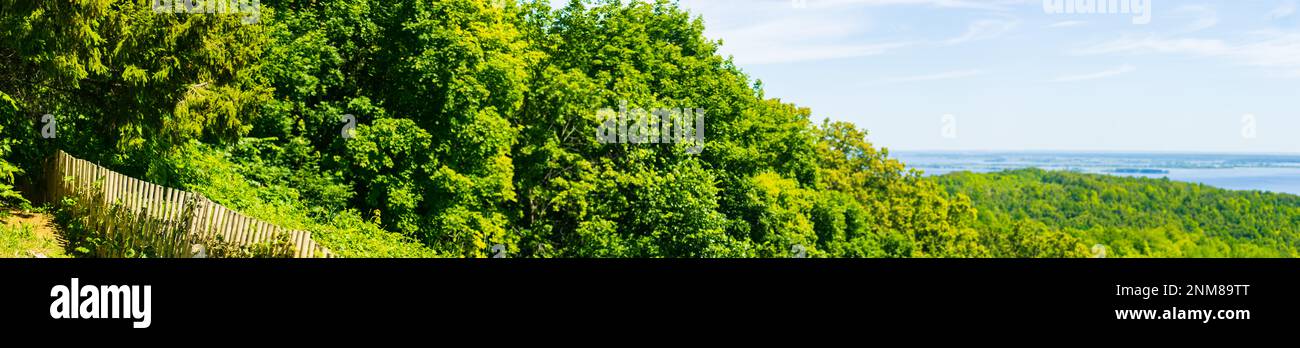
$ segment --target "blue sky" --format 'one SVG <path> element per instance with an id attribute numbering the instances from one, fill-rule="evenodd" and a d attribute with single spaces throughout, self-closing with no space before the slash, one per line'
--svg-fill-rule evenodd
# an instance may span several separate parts
<path id="1" fill-rule="evenodd" d="M 1300 21 L 1296 0 L 1187 1 L 1151 0 L 1150 23 L 1135 25 L 1137 14 L 1048 14 L 1042 0 L 804 0 L 804 7 L 794 0 L 681 0 L 682 5 L 705 19 L 709 38 L 724 40 L 723 51 L 754 78 L 762 79 L 768 96 L 812 108 L 815 118 L 851 121 L 868 130 L 873 143 L 896 150 L 1033 150 L 1300 153 Z"/>

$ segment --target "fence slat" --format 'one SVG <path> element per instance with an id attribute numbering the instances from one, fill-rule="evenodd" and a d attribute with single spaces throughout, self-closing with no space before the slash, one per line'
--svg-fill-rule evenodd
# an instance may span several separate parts
<path id="1" fill-rule="evenodd" d="M 78 186 L 78 190 L 86 190 L 86 180 L 88 167 L 87 162 L 83 160 L 78 160 L 78 176 L 77 180 Z"/>
<path id="2" fill-rule="evenodd" d="M 116 190 L 114 186 L 115 181 L 116 177 L 112 171 L 108 171 L 106 170 L 104 174 L 103 185 L 103 193 L 104 201 L 108 204 L 112 204 L 114 195 L 116 194 Z"/>
<path id="3" fill-rule="evenodd" d="M 170 212 L 174 205 L 174 190 L 165 186 L 161 186 L 162 193 L 160 203 L 160 212 L 159 217 L 165 224 L 170 222 L 171 215 Z"/>
<path id="4" fill-rule="evenodd" d="M 142 185 L 144 194 L 142 202 L 142 209 L 144 216 L 148 217 L 152 217 L 153 199 L 154 201 L 156 195 L 155 188 L 152 184 L 146 181 L 142 181 Z"/>
<path id="5" fill-rule="evenodd" d="M 250 244 L 251 238 L 251 234 L 248 230 L 248 224 L 247 217 L 241 214 L 236 213 L 238 217 L 236 221 L 239 236 L 238 240 L 240 245 L 246 245 Z"/>
<path id="6" fill-rule="evenodd" d="M 252 238 L 252 232 L 249 226 L 249 222 L 247 216 L 239 214 L 238 225 L 239 230 L 241 234 L 241 245 L 251 244 Z"/>
<path id="7" fill-rule="evenodd" d="M 211 207 L 206 198 L 202 198 L 200 205 L 200 213 L 195 216 L 197 222 L 195 228 L 196 228 L 195 233 L 199 234 L 200 236 L 205 237 L 210 235 L 210 229 L 209 224 L 211 217 Z"/>
<path id="8" fill-rule="evenodd" d="M 74 187 L 74 192 L 79 189 L 83 182 L 82 173 L 83 168 L 82 161 L 78 160 L 74 162 L 73 175 L 72 175 L 74 179 L 73 183 Z"/>
<path id="9" fill-rule="evenodd" d="M 144 207 L 144 203 L 146 199 L 145 189 L 144 182 L 138 179 L 132 178 L 133 183 L 131 191 L 134 195 L 133 200 L 133 213 L 138 214 Z"/>
<path id="10" fill-rule="evenodd" d="M 238 213 L 225 207 L 225 217 L 223 223 L 226 224 L 229 240 L 237 244 L 243 244 L 239 239 L 238 220 Z"/>
<path id="11" fill-rule="evenodd" d="M 246 216 L 242 216 L 242 227 L 245 232 L 246 244 L 251 244 L 255 243 L 256 237 L 256 232 L 251 220 Z"/>
<path id="12" fill-rule="evenodd" d="M 245 223 L 247 227 L 249 238 L 249 244 L 253 244 L 258 242 L 259 237 L 259 233 L 256 222 L 249 217 L 245 216 Z"/>
<path id="13" fill-rule="evenodd" d="M 299 231 L 295 230 L 293 231 L 289 231 L 290 237 L 293 245 L 295 245 L 295 249 L 294 251 L 295 257 L 301 258 L 303 254 L 302 249 L 297 247 L 301 243 L 302 239 L 302 235 Z"/>
<path id="14" fill-rule="evenodd" d="M 141 212 L 143 216 L 150 217 L 151 213 L 152 201 L 154 194 L 152 185 L 146 181 L 141 181 L 142 192 L 141 207 Z"/>
<path id="15" fill-rule="evenodd" d="M 180 198 L 181 196 L 180 191 L 167 187 L 168 197 L 165 207 L 166 207 L 165 220 L 171 223 L 176 220 L 177 208 L 180 204 Z"/>
<path id="16" fill-rule="evenodd" d="M 68 182 L 67 177 L 71 176 L 72 170 L 73 162 L 70 157 L 65 155 L 63 159 L 62 166 L 61 176 L 59 179 L 62 183 L 61 187 L 63 192 L 64 192 L 65 196 L 71 193 L 71 185 L 76 182 Z"/>
<path id="17" fill-rule="evenodd" d="M 253 221 L 253 226 L 257 226 L 257 239 L 260 242 L 266 242 L 266 240 L 270 240 L 265 237 L 270 235 L 268 230 L 271 230 L 266 228 L 266 222 L 260 221 Z"/>
<path id="18" fill-rule="evenodd" d="M 156 197 L 154 202 L 154 206 L 155 217 L 159 219 L 159 220 L 163 220 L 165 215 L 164 213 L 165 211 L 166 196 L 167 188 L 159 185 L 154 185 L 155 187 Z"/>
<path id="19" fill-rule="evenodd" d="M 135 183 L 135 179 L 131 177 L 125 177 L 123 185 L 123 199 L 122 206 L 128 210 L 134 212 L 136 198 Z"/>
<path id="20" fill-rule="evenodd" d="M 243 239 L 244 235 L 244 231 L 242 227 L 243 215 L 235 211 L 231 210 L 231 223 L 232 227 L 233 239 L 237 245 L 243 245 L 246 243 Z"/>
<path id="21" fill-rule="evenodd" d="M 216 219 L 216 204 L 205 198 L 204 199 L 205 209 L 203 227 L 202 233 L 206 236 L 210 237 L 215 234 L 214 224 Z"/>
<path id="22" fill-rule="evenodd" d="M 87 190 L 87 186 L 88 182 L 87 178 L 89 177 L 89 163 L 84 160 L 79 160 L 79 175 L 78 179 L 80 190 Z"/>
<path id="23" fill-rule="evenodd" d="M 310 234 L 306 231 L 301 231 L 301 230 L 297 232 L 300 234 L 299 240 L 301 241 L 296 245 L 300 250 L 300 254 L 302 258 L 309 258 L 313 257 L 313 252 L 309 244 L 310 238 L 311 240 Z"/>
<path id="24" fill-rule="evenodd" d="M 150 183 L 150 195 L 151 193 L 149 204 L 151 204 L 149 208 L 150 212 L 149 216 L 156 219 L 160 216 L 161 206 L 161 201 L 162 187 L 154 184 Z"/>
<path id="25" fill-rule="evenodd" d="M 232 233 L 231 235 L 232 229 L 230 225 L 230 211 L 224 207 L 219 205 L 216 205 L 218 212 L 218 221 L 216 226 L 220 229 L 220 233 L 226 242 L 233 242 Z"/>
<path id="26" fill-rule="evenodd" d="M 173 221 L 179 221 L 183 212 L 183 209 L 187 203 L 186 196 L 188 195 L 184 191 L 173 189 L 174 196 L 171 203 L 171 210 L 170 219 Z"/>
<path id="27" fill-rule="evenodd" d="M 249 244 L 258 243 L 260 237 L 257 224 L 254 220 L 245 216 L 246 223 L 249 235 Z"/>
<path id="28" fill-rule="evenodd" d="M 94 189 L 95 184 L 98 182 L 100 167 L 91 162 L 89 170 L 90 175 L 90 179 L 87 181 L 90 185 L 90 191 L 93 195 L 97 190 Z M 102 192 L 101 195 L 102 198 Z"/>
<path id="29" fill-rule="evenodd" d="M 310 238 L 310 232 L 307 233 L 309 237 L 306 244 L 306 248 L 310 251 L 311 255 L 307 257 L 315 257 L 316 246 L 315 245 L 314 240 Z"/>
<path id="30" fill-rule="evenodd" d="M 117 196 L 120 192 L 118 185 L 119 179 L 119 175 L 115 172 L 110 171 L 108 176 L 106 180 L 106 191 L 105 202 L 111 205 L 116 203 Z"/>
<path id="31" fill-rule="evenodd" d="M 223 208 L 222 221 L 224 232 L 227 241 L 234 243 L 238 243 L 237 234 L 238 233 L 236 223 L 237 216 L 231 211 Z"/>
<path id="32" fill-rule="evenodd" d="M 210 237 L 214 238 L 218 235 L 222 234 L 219 223 L 222 217 L 221 215 L 220 206 L 214 203 L 209 205 L 210 207 L 209 215 L 205 233 Z M 228 238 L 224 239 L 228 241 Z"/>
<path id="33" fill-rule="evenodd" d="M 199 235 L 200 231 L 200 219 L 203 206 L 201 201 L 196 198 L 196 194 L 186 192 L 186 195 L 188 200 L 187 201 L 192 203 L 191 209 L 191 215 L 188 216 L 189 220 L 187 221 L 189 229 L 189 233 L 193 235 Z"/>
<path id="34" fill-rule="evenodd" d="M 143 212 L 147 211 L 148 191 L 147 182 L 138 179 L 134 179 L 135 185 L 133 192 L 137 194 L 136 201 L 135 213 L 140 214 Z"/>
<path id="35" fill-rule="evenodd" d="M 174 206 L 175 193 L 173 189 L 163 186 L 163 198 L 161 206 L 162 210 L 160 215 L 162 220 L 166 223 L 169 223 L 171 220 L 171 212 Z"/>
<path id="36" fill-rule="evenodd" d="M 307 242 L 310 238 L 309 234 L 305 231 L 297 231 L 299 235 L 296 245 L 299 250 L 300 257 L 304 258 L 308 258 L 312 257 L 312 250 L 308 247 Z"/>
<path id="37" fill-rule="evenodd" d="M 218 214 L 218 219 L 216 227 L 220 228 L 220 233 L 226 242 L 233 242 L 231 233 L 232 229 L 230 225 L 230 212 L 222 206 L 217 205 Z"/>

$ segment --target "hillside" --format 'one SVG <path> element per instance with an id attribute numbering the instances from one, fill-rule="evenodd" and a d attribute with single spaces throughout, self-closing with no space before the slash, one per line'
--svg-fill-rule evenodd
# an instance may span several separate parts
<path id="1" fill-rule="evenodd" d="M 1021 228 L 1056 231 L 1078 238 L 1086 246 L 1105 245 L 1108 257 L 1297 257 L 1300 243 L 1300 196 L 1252 191 L 1230 191 L 1202 185 L 1165 180 L 1025 169 L 997 173 L 979 174 L 965 172 L 933 177 L 933 181 L 951 194 L 969 196 L 980 214 L 974 228 L 986 231 L 1006 233 Z"/>
<path id="2" fill-rule="evenodd" d="M 243 14 L 156 13 L 143 1 L 111 0 L 64 2 L 0 0 L 0 143 L 0 202 L 20 204 L 13 187 L 41 188 L 45 161 L 59 150 L 151 183 L 200 194 L 239 212 L 289 229 L 306 230 L 336 254 L 351 257 L 485 257 L 498 253 L 522 257 L 1082 257 L 1093 243 L 1106 244 L 1118 256 L 1295 256 L 1295 197 L 1231 192 L 1171 183 L 1032 172 L 925 179 L 867 140 L 868 131 L 764 94 L 763 83 L 745 74 L 704 35 L 705 22 L 668 1 L 577 1 L 556 10 L 546 1 L 447 0 L 443 1 L 316 0 L 264 2 L 254 24 Z M 701 110 L 703 143 L 606 141 L 601 110 Z M 633 135 L 662 135 L 647 117 L 629 126 Z"/>

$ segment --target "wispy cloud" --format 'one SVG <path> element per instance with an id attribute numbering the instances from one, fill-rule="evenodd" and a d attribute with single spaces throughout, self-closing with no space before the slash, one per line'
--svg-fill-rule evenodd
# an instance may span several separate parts
<path id="1" fill-rule="evenodd" d="M 1012 30 L 1017 23 L 1013 16 L 996 11 L 1010 5 L 1021 4 L 1023 0 L 808 0 L 805 8 L 794 8 L 789 1 L 772 1 L 762 2 L 726 0 L 686 0 L 705 13 L 718 12 L 734 13 L 739 9 L 747 13 L 746 20 L 709 26 L 706 33 L 710 37 L 723 40 L 721 52 L 732 56 L 738 64 L 751 65 L 794 63 L 875 56 L 914 46 L 954 45 L 997 38 Z M 879 6 L 916 6 L 941 8 L 972 12 L 971 15 L 986 17 L 1004 17 L 1008 19 L 986 19 L 972 20 L 963 32 L 947 37 L 885 37 L 877 21 L 869 17 L 863 18 L 861 8 Z M 929 31 L 919 31 L 924 35 Z"/>
<path id="2" fill-rule="evenodd" d="M 739 64 L 769 64 L 799 62 L 861 57 L 877 55 L 912 45 L 913 43 L 903 41 L 895 42 L 876 42 L 861 39 L 860 36 L 868 31 L 868 24 L 863 21 L 851 21 L 836 17 L 796 15 L 750 25 L 710 33 L 711 37 L 721 38 L 724 42 L 723 51 L 732 55 Z"/>
<path id="3" fill-rule="evenodd" d="M 1017 25 L 1015 22 L 1002 20 L 979 20 L 970 24 L 967 30 L 960 36 L 945 41 L 945 43 L 951 45 L 997 38 L 1010 31 Z"/>
<path id="4" fill-rule="evenodd" d="M 923 81 L 934 81 L 958 79 L 983 75 L 987 73 L 982 70 L 963 70 L 959 71 L 954 71 L 931 74 L 893 78 L 885 80 L 883 82 L 892 83 L 918 82 Z"/>
<path id="5" fill-rule="evenodd" d="M 1175 9 L 1175 13 L 1183 14 L 1193 17 L 1192 21 L 1184 31 L 1193 32 L 1208 29 L 1216 26 L 1219 22 L 1219 18 L 1217 12 L 1212 8 L 1207 5 L 1185 5 Z"/>
<path id="6" fill-rule="evenodd" d="M 912 45 L 905 43 L 855 44 L 834 44 L 789 46 L 781 50 L 740 48 L 740 50 L 734 50 L 736 62 L 743 64 L 768 64 L 802 62 L 873 56 L 883 54 L 889 51 Z"/>
<path id="7" fill-rule="evenodd" d="M 1176 38 L 1164 38 L 1152 36 L 1141 38 L 1126 37 L 1076 50 L 1074 53 L 1082 55 L 1115 54 L 1181 54 L 1225 59 L 1240 64 L 1276 70 L 1289 77 L 1300 77 L 1300 33 L 1277 31 L 1258 31 L 1250 34 L 1248 39 L 1232 42 L 1216 39 Z"/>
<path id="8" fill-rule="evenodd" d="M 1072 82 L 1094 80 L 1113 77 L 1129 73 L 1137 70 L 1137 68 L 1131 65 L 1125 65 L 1116 68 L 1098 72 L 1085 74 L 1061 76 L 1054 81 L 1059 82 Z"/>
<path id="9" fill-rule="evenodd" d="M 1099 44 L 1088 46 L 1074 50 L 1074 54 L 1083 55 L 1114 54 L 1178 53 L 1184 53 L 1213 56 L 1226 54 L 1230 47 L 1224 41 L 1215 39 L 1175 38 L 1161 38 L 1152 36 L 1143 38 L 1124 37 Z"/>
<path id="10" fill-rule="evenodd" d="M 1290 17 L 1296 13 L 1297 7 L 1297 2 L 1293 0 L 1289 0 L 1284 2 L 1272 11 L 1270 13 L 1270 18 L 1276 20 L 1282 19 Z"/>
<path id="11" fill-rule="evenodd" d="M 870 6 L 915 5 L 939 8 L 973 9 L 994 10 L 1008 10 L 1013 6 L 1026 4 L 1028 0 L 808 0 L 809 7 L 820 6 L 825 7 Z"/>
<path id="12" fill-rule="evenodd" d="M 1083 21 L 1072 20 L 1070 21 L 1064 21 L 1058 22 L 1048 25 L 1049 28 L 1062 28 L 1080 26 L 1085 25 L 1089 22 Z"/>

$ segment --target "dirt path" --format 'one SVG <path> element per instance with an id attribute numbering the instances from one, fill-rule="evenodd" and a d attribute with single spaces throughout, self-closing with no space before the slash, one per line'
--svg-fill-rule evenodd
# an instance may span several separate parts
<path id="1" fill-rule="evenodd" d="M 49 214 L 14 210 L 9 210 L 5 213 L 0 215 L 0 220 L 3 220 L 3 226 L 0 226 L 0 258 L 57 257 L 64 257 L 63 243 L 56 232 L 57 228 Z"/>

